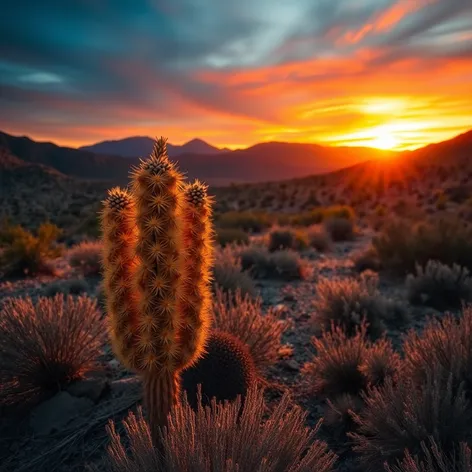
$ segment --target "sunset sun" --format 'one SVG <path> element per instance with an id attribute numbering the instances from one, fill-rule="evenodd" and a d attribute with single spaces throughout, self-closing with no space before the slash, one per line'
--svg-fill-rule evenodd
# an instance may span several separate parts
<path id="1" fill-rule="evenodd" d="M 398 144 L 397 140 L 393 134 L 387 130 L 379 130 L 376 134 L 372 141 L 372 146 L 379 149 L 388 150 L 395 148 Z"/>

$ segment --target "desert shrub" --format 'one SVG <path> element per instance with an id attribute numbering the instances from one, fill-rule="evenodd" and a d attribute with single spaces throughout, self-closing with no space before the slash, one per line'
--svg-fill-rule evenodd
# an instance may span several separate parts
<path id="1" fill-rule="evenodd" d="M 271 231 L 268 237 L 268 248 L 271 253 L 278 250 L 289 249 L 298 251 L 307 249 L 309 244 L 306 232 L 289 228 L 278 228 Z"/>
<path id="2" fill-rule="evenodd" d="M 213 284 L 215 289 L 218 287 L 225 292 L 236 292 L 238 289 L 244 295 L 248 295 L 252 297 L 256 297 L 256 290 L 254 282 L 248 271 L 242 271 L 240 259 L 234 256 L 230 250 L 227 247 L 224 251 L 220 251 L 213 266 Z"/>
<path id="3" fill-rule="evenodd" d="M 74 279 L 69 279 L 56 281 L 47 285 L 44 289 L 44 295 L 48 297 L 52 297 L 58 294 L 69 295 L 78 295 L 82 293 L 87 293 L 90 289 L 90 287 L 86 280 L 82 278 L 76 278 Z"/>
<path id="4" fill-rule="evenodd" d="M 353 221 L 355 217 L 355 213 L 352 207 L 344 205 L 337 205 L 339 206 L 319 207 L 309 211 L 291 215 L 288 223 L 295 226 L 310 226 L 322 223 L 323 221 L 334 218 L 339 218 Z"/>
<path id="5" fill-rule="evenodd" d="M 323 210 L 323 220 L 328 220 L 332 218 L 338 218 L 347 220 L 354 221 L 355 217 L 355 212 L 353 208 L 349 206 L 345 205 L 336 205 L 327 208 Z"/>
<path id="6" fill-rule="evenodd" d="M 268 250 L 265 246 L 259 246 L 253 244 L 238 251 L 239 258 L 241 263 L 242 270 L 250 272 L 255 278 L 265 278 L 271 269 L 269 261 L 270 257 Z"/>
<path id="7" fill-rule="evenodd" d="M 20 226 L 12 226 L 4 230 L 3 238 L 5 246 L 3 251 L 0 255 L 0 269 L 7 275 L 35 275 L 39 273 L 53 273 L 52 267 L 48 264 L 48 260 L 58 257 L 63 250 L 55 243 L 61 232 L 57 226 L 49 223 L 43 223 L 38 229 L 36 236 L 31 232 Z"/>
<path id="8" fill-rule="evenodd" d="M 472 301 L 472 279 L 469 275 L 469 271 L 457 265 L 449 267 L 436 261 L 429 261 L 424 269 L 418 265 L 416 269 L 416 275 L 409 274 L 406 280 L 406 284 L 408 293 L 408 297 L 411 303 L 417 305 L 424 305 L 433 307 L 439 310 L 454 309 L 460 308 L 463 303 Z"/>
<path id="9" fill-rule="evenodd" d="M 443 376 L 432 373 L 423 385 L 415 385 L 405 377 L 395 384 L 388 378 L 383 386 L 369 389 L 363 396 L 365 406 L 359 415 L 352 415 L 358 427 L 358 432 L 348 433 L 354 443 L 354 451 L 360 454 L 361 469 L 370 472 L 377 472 L 383 469 L 384 463 L 392 466 L 404 459 L 406 449 L 420 460 L 424 460 L 423 442 L 432 437 L 446 455 L 454 453 L 460 442 L 470 443 L 472 436 L 470 425 L 472 418 L 472 411 L 465 397 L 464 391 L 460 388 L 454 392 L 450 378 L 445 380 Z"/>
<path id="10" fill-rule="evenodd" d="M 311 430 L 303 426 L 307 415 L 299 407 L 291 405 L 288 395 L 284 395 L 265 421 L 266 409 L 261 391 L 253 386 L 249 391 L 243 406 L 240 397 L 234 402 L 223 404 L 212 402 L 211 406 L 201 407 L 195 412 L 186 401 L 176 406 L 170 415 L 168 429 L 161 432 L 163 455 L 152 447 L 149 428 L 139 408 L 136 417 L 132 412 L 124 422 L 125 430 L 131 446 L 129 456 L 112 421 L 107 428 L 111 440 L 106 467 L 107 472 L 154 472 L 158 471 L 187 472 L 234 472 L 238 471 L 269 472 L 331 472 L 337 456 L 328 450 L 325 443 L 315 439 L 320 424 Z"/>
<path id="11" fill-rule="evenodd" d="M 269 268 L 270 266 L 269 278 L 278 279 L 289 281 L 302 279 L 306 278 L 308 269 L 306 262 L 294 251 L 290 250 L 280 250 L 282 251 L 277 251 L 271 254 L 269 258 Z"/>
<path id="12" fill-rule="evenodd" d="M 240 229 L 247 232 L 259 232 L 271 226 L 273 222 L 273 217 L 266 213 L 262 212 L 242 211 L 243 212 L 231 211 L 218 215 L 216 215 L 215 220 L 216 225 L 220 228 L 227 229 Z"/>
<path id="13" fill-rule="evenodd" d="M 394 352 L 390 343 L 384 339 L 372 344 L 366 337 L 366 325 L 362 324 L 353 336 L 349 336 L 338 326 L 333 326 L 331 331 L 325 331 L 320 338 L 312 337 L 312 343 L 316 351 L 316 353 L 312 360 L 306 363 L 302 370 L 304 387 L 308 393 L 334 399 L 344 395 L 358 395 L 370 385 L 382 385 L 387 377 L 395 377 L 401 358 Z"/>
<path id="14" fill-rule="evenodd" d="M 378 272 L 381 268 L 379 257 L 374 247 L 369 245 L 366 249 L 359 251 L 352 256 L 355 271 L 361 273 L 367 270 Z"/>
<path id="15" fill-rule="evenodd" d="M 464 387 L 468 396 L 472 399 L 472 307 L 467 307 L 463 312 L 461 317 L 457 318 L 452 315 L 447 315 L 441 320 L 431 319 L 421 334 L 410 331 L 404 342 L 404 372 L 417 383 L 423 383 L 427 377 L 429 369 L 433 366 L 441 367 L 445 371 L 452 375 L 453 386 L 457 388 L 460 383 L 464 383 Z"/>
<path id="16" fill-rule="evenodd" d="M 58 294 L 53 298 L 40 297 L 35 303 L 29 298 L 10 298 L 4 301 L 0 315 L 0 383 L 3 387 L 0 391 L 0 404 L 31 404 L 53 394 L 75 380 L 82 378 L 86 372 L 97 366 L 96 362 L 106 338 L 107 332 L 105 323 L 95 301 L 85 296 L 75 297 Z"/>
<path id="17" fill-rule="evenodd" d="M 270 253 L 263 247 L 253 246 L 239 251 L 239 255 L 243 269 L 250 271 L 251 275 L 258 279 L 268 279 L 292 281 L 293 280 L 303 279 L 307 276 L 308 268 L 307 263 L 300 257 L 298 253 L 292 250 L 281 250 Z"/>
<path id="18" fill-rule="evenodd" d="M 461 443 L 453 455 L 446 455 L 438 446 L 432 438 L 426 443 L 422 443 L 421 448 L 424 460 L 420 460 L 416 457 L 414 457 L 407 451 L 403 460 L 394 466 L 385 465 L 385 472 L 472 472 L 472 452 L 469 446 L 465 443 Z"/>
<path id="19" fill-rule="evenodd" d="M 218 228 L 216 231 L 216 240 L 220 246 L 225 247 L 229 244 L 249 244 L 249 235 L 245 231 L 241 229 L 229 228 Z"/>
<path id="20" fill-rule="evenodd" d="M 355 235 L 355 226 L 353 220 L 337 217 L 331 217 L 324 220 L 324 226 L 326 231 L 329 235 L 332 241 L 337 242 L 350 241 L 354 239 Z"/>
<path id="21" fill-rule="evenodd" d="M 397 317 L 402 318 L 403 314 L 400 305 L 380 294 L 378 290 L 378 278 L 372 273 L 364 273 L 359 280 L 351 278 L 323 278 L 318 281 L 316 288 L 316 297 L 314 303 L 314 313 L 312 318 L 315 323 L 325 328 L 329 328 L 332 323 L 342 326 L 348 334 L 353 334 L 364 319 L 368 325 L 368 334 L 374 338 L 379 336 L 385 328 L 384 322 Z"/>
<path id="22" fill-rule="evenodd" d="M 213 305 L 213 318 L 215 328 L 224 331 L 231 333 L 248 345 L 257 368 L 263 370 L 275 362 L 278 357 L 278 352 L 281 346 L 281 336 L 288 326 L 285 321 L 278 319 L 272 307 L 264 315 L 262 311 L 262 298 L 251 299 L 248 295 L 243 297 L 239 291 L 235 294 L 224 294 L 221 290 L 217 290 L 216 296 Z"/>
<path id="23" fill-rule="evenodd" d="M 378 255 L 383 268 L 402 275 L 414 272 L 417 264 L 424 267 L 432 259 L 450 266 L 457 264 L 472 271 L 472 228 L 465 225 L 459 220 L 449 218 L 447 219 L 435 219 L 413 225 L 409 222 L 400 220 L 393 221 L 386 225 L 380 234 L 373 239 L 373 245 Z"/>
<path id="24" fill-rule="evenodd" d="M 83 275 L 88 276 L 96 276 L 101 273 L 102 265 L 102 257 L 103 245 L 101 241 L 85 241 L 78 244 L 69 250 L 67 255 L 69 263 L 71 266 L 80 270 Z"/>
<path id="25" fill-rule="evenodd" d="M 311 226 L 307 232 L 308 236 L 309 246 L 315 249 L 320 252 L 326 252 L 330 250 L 332 246 L 332 242 L 329 235 L 325 229 L 326 228 L 315 226 Z"/>

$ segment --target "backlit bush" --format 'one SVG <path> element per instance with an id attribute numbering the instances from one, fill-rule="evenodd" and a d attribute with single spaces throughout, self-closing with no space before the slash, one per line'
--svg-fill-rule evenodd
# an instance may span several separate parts
<path id="1" fill-rule="evenodd" d="M 168 429 L 161 433 L 163 453 L 161 457 L 152 444 L 149 429 L 140 409 L 136 417 L 132 412 L 123 424 L 130 443 L 130 453 L 125 449 L 112 421 L 108 427 L 111 442 L 106 470 L 110 472 L 235 472 L 239 471 L 264 472 L 332 472 L 337 456 L 328 450 L 325 443 L 315 439 L 319 426 L 311 430 L 303 425 L 307 415 L 299 407 L 291 404 L 286 394 L 267 418 L 262 392 L 253 387 L 249 391 L 243 406 L 240 397 L 234 402 L 201 407 L 196 412 L 185 402 L 176 406 L 170 415 Z"/>
<path id="2" fill-rule="evenodd" d="M 268 247 L 269 251 L 273 252 L 278 250 L 289 249 L 297 251 L 307 249 L 309 245 L 309 241 L 306 232 L 289 228 L 278 228 L 271 231 L 268 238 Z"/>
<path id="3" fill-rule="evenodd" d="M 472 301 L 472 279 L 469 275 L 469 271 L 457 265 L 450 267 L 435 261 L 429 261 L 424 269 L 418 265 L 416 269 L 416 275 L 410 274 L 407 278 L 406 283 L 409 301 L 413 304 L 430 306 L 440 310 L 455 309 L 460 308 L 463 303 Z"/>
<path id="4" fill-rule="evenodd" d="M 102 268 L 102 258 L 103 244 L 99 241 L 87 241 L 78 244 L 69 250 L 67 255 L 70 265 L 80 271 L 84 276 L 95 276 L 100 275 Z"/>
<path id="5" fill-rule="evenodd" d="M 57 392 L 75 380 L 82 378 L 86 372 L 97 366 L 97 360 L 107 336 L 107 329 L 95 301 L 85 296 L 75 297 L 58 294 L 53 298 L 39 298 L 35 303 L 30 299 L 11 298 L 4 301 L 0 315 L 0 386 L 0 404 L 5 405 L 31 404 Z"/>

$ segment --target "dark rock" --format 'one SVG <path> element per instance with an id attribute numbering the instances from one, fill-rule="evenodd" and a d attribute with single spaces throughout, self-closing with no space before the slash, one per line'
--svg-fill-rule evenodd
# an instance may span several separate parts
<path id="1" fill-rule="evenodd" d="M 102 377 L 98 377 L 96 378 L 91 378 L 78 381 L 71 385 L 67 390 L 67 392 L 76 397 L 84 397 L 89 399 L 96 403 L 102 396 L 107 390 L 109 386 L 107 379 Z"/>
<path id="2" fill-rule="evenodd" d="M 48 435 L 52 433 L 63 429 L 76 418 L 81 416 L 89 411 L 95 405 L 89 398 L 80 398 L 72 396 L 67 391 L 61 391 L 53 397 L 37 406 L 31 413 L 30 421 L 30 425 L 34 432 L 39 435 Z"/>

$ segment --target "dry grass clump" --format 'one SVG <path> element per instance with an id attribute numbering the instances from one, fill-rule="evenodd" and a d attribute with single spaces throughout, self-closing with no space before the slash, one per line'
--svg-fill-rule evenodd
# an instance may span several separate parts
<path id="1" fill-rule="evenodd" d="M 267 243 L 269 251 L 272 252 L 280 250 L 289 249 L 296 251 L 300 251 L 309 248 L 309 242 L 307 233 L 301 230 L 297 230 L 290 228 L 276 228 L 271 231 L 268 236 L 268 241 Z"/>
<path id="2" fill-rule="evenodd" d="M 433 366 L 427 380 L 421 385 L 416 385 L 405 377 L 395 384 L 388 378 L 382 387 L 369 389 L 363 396 L 365 406 L 359 415 L 352 416 L 358 427 L 357 432 L 349 433 L 350 438 L 354 441 L 354 451 L 360 454 L 361 469 L 370 472 L 377 472 L 383 469 L 385 463 L 393 467 L 400 461 L 405 460 L 407 450 L 421 461 L 425 459 L 425 452 L 421 445 L 431 437 L 446 455 L 451 455 L 458 451 L 461 441 L 471 445 L 472 435 L 471 427 L 472 411 L 462 388 L 453 389 L 451 376 L 447 380 L 443 374 L 438 374 L 437 367 Z"/>
<path id="3" fill-rule="evenodd" d="M 403 275 L 414 272 L 417 264 L 424 267 L 432 259 L 450 266 L 457 264 L 472 271 L 472 226 L 467 226 L 460 220 L 451 218 L 441 219 L 436 219 L 414 225 L 407 221 L 399 220 L 390 222 L 383 228 L 382 233 L 373 239 L 373 244 L 383 268 L 398 274 Z"/>
<path id="4" fill-rule="evenodd" d="M 381 268 L 381 264 L 377 252 L 373 246 L 369 246 L 365 249 L 357 252 L 353 254 L 352 259 L 354 266 L 354 271 L 361 273 L 368 270 L 378 272 Z"/>
<path id="5" fill-rule="evenodd" d="M 246 270 L 250 271 L 251 275 L 258 279 L 264 279 L 283 280 L 287 281 L 298 280 L 306 278 L 308 274 L 308 266 L 305 260 L 303 260 L 297 252 L 290 249 L 280 250 L 270 253 L 266 247 L 253 245 L 238 251 L 242 266 Z"/>
<path id="6" fill-rule="evenodd" d="M 233 294 L 225 294 L 221 290 L 217 290 L 213 306 L 213 316 L 215 328 L 233 334 L 248 346 L 258 370 L 264 370 L 278 359 L 278 352 L 281 346 L 281 336 L 287 328 L 287 322 L 278 318 L 273 309 L 269 308 L 264 315 L 262 311 L 262 298 L 251 299 L 248 295 L 242 296 L 240 290 Z"/>
<path id="7" fill-rule="evenodd" d="M 413 457 L 409 451 L 405 454 L 405 458 L 395 466 L 385 465 L 385 472 L 472 472 L 472 452 L 469 446 L 465 443 L 460 444 L 458 450 L 451 455 L 446 455 L 440 448 L 432 438 L 427 444 L 423 443 L 421 447 L 424 460 L 419 460 L 418 457 Z"/>
<path id="8" fill-rule="evenodd" d="M 314 304 L 315 311 L 313 315 L 314 322 L 324 328 L 329 328 L 332 323 L 341 326 L 349 334 L 353 334 L 364 320 L 368 325 L 367 330 L 369 335 L 374 338 L 380 336 L 385 328 L 384 321 L 397 317 L 402 319 L 405 315 L 399 304 L 381 295 L 378 289 L 378 278 L 375 273 L 363 273 L 359 280 L 352 278 L 321 278 L 316 287 L 316 296 Z"/>
<path id="9" fill-rule="evenodd" d="M 81 271 L 84 276 L 99 276 L 102 270 L 102 261 L 103 243 L 100 241 L 85 241 L 78 244 L 69 250 L 67 255 L 69 263 L 71 266 Z"/>
<path id="10" fill-rule="evenodd" d="M 329 235 L 332 241 L 336 242 L 351 241 L 355 238 L 356 230 L 355 225 L 353 220 L 340 217 L 330 217 L 323 222 L 324 227 L 326 231 Z"/>
<path id="11" fill-rule="evenodd" d="M 400 362 L 400 358 L 387 340 L 383 339 L 373 343 L 366 339 L 366 325 L 362 324 L 353 337 L 349 336 L 338 326 L 333 326 L 331 331 L 325 331 L 320 338 L 313 337 L 312 342 L 316 352 L 312 360 L 306 363 L 302 369 L 304 387 L 307 393 L 333 399 L 346 394 L 351 395 L 358 395 L 369 386 L 382 385 L 387 378 L 396 376 Z"/>
<path id="12" fill-rule="evenodd" d="M 436 261 L 429 261 L 424 269 L 418 265 L 416 269 L 416 275 L 409 274 L 406 280 L 409 301 L 413 304 L 430 306 L 442 311 L 449 309 L 456 309 L 460 308 L 462 304 L 472 301 L 472 279 L 469 275 L 469 271 L 455 264 L 451 267 L 447 266 Z"/>
<path id="13" fill-rule="evenodd" d="M 136 416 L 132 412 L 124 422 L 125 431 L 130 443 L 130 453 L 128 454 L 112 421 L 107 428 L 111 439 L 106 467 L 107 472 L 235 472 L 240 471 L 263 472 L 331 472 L 337 458 L 335 454 L 329 451 L 325 443 L 315 439 L 319 426 L 311 430 L 303 425 L 307 415 L 297 406 L 293 406 L 286 394 L 266 419 L 266 408 L 261 390 L 253 386 L 249 391 L 243 406 L 240 397 L 232 403 L 218 404 L 214 401 L 209 406 L 199 406 L 196 412 L 185 401 L 174 408 L 169 417 L 168 429 L 161 432 L 163 454 L 159 455 L 153 448 L 149 428 L 139 408 Z"/>
<path id="14" fill-rule="evenodd" d="M 254 298 L 257 294 L 255 284 L 248 271 L 242 270 L 240 258 L 235 255 L 231 247 L 228 247 L 223 250 L 218 251 L 213 266 L 213 279 L 214 289 L 219 288 L 225 292 L 235 292 L 239 290 L 244 295 L 248 295 Z"/>
<path id="15" fill-rule="evenodd" d="M 247 232 L 259 232 L 272 226 L 274 219 L 268 214 L 264 212 L 240 211 L 230 211 L 215 216 L 215 223 L 217 227 L 225 229 L 240 229 Z"/>
<path id="16" fill-rule="evenodd" d="M 458 317 L 447 315 L 440 321 L 431 319 L 421 334 L 410 331 L 404 342 L 404 368 L 405 374 L 419 384 L 423 383 L 426 379 L 431 365 L 441 369 L 451 374 L 454 388 L 463 382 L 468 397 L 472 399 L 472 307 L 468 307 L 463 310 L 462 316 Z"/>
<path id="17" fill-rule="evenodd" d="M 74 297 L 58 294 L 53 298 L 39 297 L 35 303 L 30 299 L 9 298 L 4 301 L 0 315 L 0 389 L 0 405 L 30 405 L 62 389 L 70 383 L 83 377 L 86 372 L 97 366 L 96 362 L 107 336 L 107 328 L 95 301 L 85 296 Z"/>
<path id="18" fill-rule="evenodd" d="M 235 228 L 216 228 L 216 241 L 221 247 L 225 247 L 230 244 L 249 244 L 249 236 L 247 232 L 241 229 Z"/>
<path id="19" fill-rule="evenodd" d="M 56 244 L 61 231 L 57 226 L 49 223 L 43 223 L 38 229 L 36 235 L 21 226 L 7 226 L 0 235 L 4 248 L 0 255 L 0 275 L 11 276 L 32 276 L 40 274 L 50 274 L 55 273 L 49 261 L 61 255 L 63 249 Z"/>
<path id="20" fill-rule="evenodd" d="M 311 226 L 307 231 L 309 243 L 310 247 L 311 247 L 322 253 L 331 250 L 332 246 L 332 241 L 328 233 L 324 227 L 316 226 Z"/>

